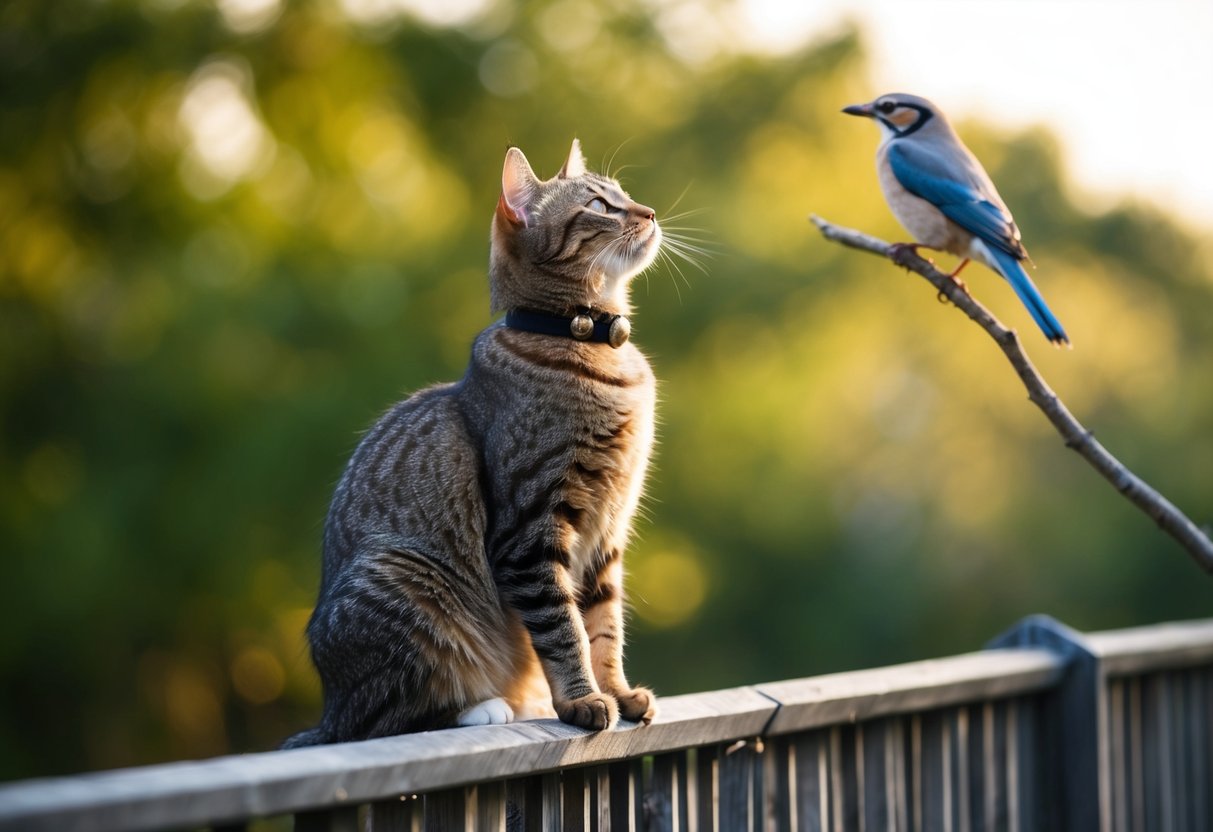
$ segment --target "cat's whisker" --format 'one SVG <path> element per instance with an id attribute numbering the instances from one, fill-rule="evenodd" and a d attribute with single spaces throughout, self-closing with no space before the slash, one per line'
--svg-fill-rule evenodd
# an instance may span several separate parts
<path id="1" fill-rule="evenodd" d="M 679 241 L 670 241 L 667 246 L 668 249 L 683 259 L 694 264 L 698 265 L 701 258 L 710 258 L 715 254 L 710 250 L 690 244 Z"/>
<path id="2" fill-rule="evenodd" d="M 674 276 L 675 272 L 689 290 L 691 288 L 691 284 L 676 262 L 669 253 L 663 250 L 659 252 L 659 257 L 663 263 L 667 264 L 667 273 L 669 273 L 680 304 L 682 303 L 682 296 L 678 281 Z"/>
<path id="3" fill-rule="evenodd" d="M 688 247 L 706 254 L 716 251 L 716 240 L 709 238 L 672 230 L 672 232 L 666 232 L 666 238 L 673 245 L 682 246 L 684 250 Z"/>
<path id="4" fill-rule="evenodd" d="M 610 155 L 601 168 L 609 178 L 618 179 L 617 173 L 620 171 L 613 170 L 612 166 L 619 151 L 635 137 L 629 137 L 618 143 Z"/>
<path id="5" fill-rule="evenodd" d="M 679 195 L 669 207 L 665 213 L 670 215 L 679 204 L 689 191 L 692 183 L 688 183 Z M 689 212 L 684 212 L 683 214 L 671 216 L 667 216 L 667 219 L 674 219 L 685 215 Z M 695 209 L 690 213 L 698 213 L 706 209 Z"/>
<path id="6" fill-rule="evenodd" d="M 666 214 L 660 217 L 663 227 L 668 223 L 694 216 L 706 213 L 706 209 L 691 209 L 675 214 Z"/>
<path id="7" fill-rule="evenodd" d="M 633 164 L 626 164 L 619 167 L 611 176 L 622 183 L 626 181 L 621 176 L 622 173 L 627 170 L 640 167 L 639 165 Z"/>
<path id="8" fill-rule="evenodd" d="M 662 222 L 662 228 L 668 230 L 684 232 L 702 233 L 706 233 L 705 230 L 696 226 L 674 224 L 667 220 Z"/>
<path id="9" fill-rule="evenodd" d="M 594 256 L 587 265 L 586 270 L 586 276 L 592 276 L 600 269 L 605 271 L 606 264 L 618 253 L 617 249 L 623 249 L 627 242 L 627 238 L 621 234 L 610 241 L 598 252 Z"/>
<path id="10" fill-rule="evenodd" d="M 715 252 L 706 246 L 697 243 L 705 242 L 668 231 L 663 239 L 663 248 L 668 258 L 672 253 L 707 275 L 707 271 L 700 260 L 714 256 Z"/>

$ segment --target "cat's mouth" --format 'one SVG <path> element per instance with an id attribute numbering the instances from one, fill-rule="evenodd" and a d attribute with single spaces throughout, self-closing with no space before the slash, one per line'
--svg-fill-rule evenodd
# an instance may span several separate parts
<path id="1" fill-rule="evenodd" d="M 647 223 L 647 230 L 642 230 L 637 233 L 636 249 L 637 261 L 633 268 L 633 274 L 639 273 L 653 263 L 660 249 L 663 237 L 661 228 L 654 218 Z"/>

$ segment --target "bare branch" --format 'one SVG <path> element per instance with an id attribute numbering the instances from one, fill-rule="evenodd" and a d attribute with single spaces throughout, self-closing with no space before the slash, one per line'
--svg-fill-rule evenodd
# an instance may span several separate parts
<path id="1" fill-rule="evenodd" d="M 853 229 L 837 226 L 813 215 L 812 221 L 827 239 L 849 247 L 887 257 L 895 263 L 925 278 L 945 297 L 986 331 L 1002 350 L 1027 390 L 1029 398 L 1045 415 L 1065 440 L 1066 446 L 1074 450 L 1102 475 L 1126 498 L 1155 521 L 1161 529 L 1180 543 L 1202 569 L 1213 574 L 1213 541 L 1182 512 L 1156 490 L 1134 474 L 1102 446 L 1072 414 L 1047 384 L 1027 356 L 1015 332 L 1001 324 L 987 309 L 964 290 L 948 275 L 939 271 L 927 260 L 917 255 L 908 247 L 896 246 Z"/>

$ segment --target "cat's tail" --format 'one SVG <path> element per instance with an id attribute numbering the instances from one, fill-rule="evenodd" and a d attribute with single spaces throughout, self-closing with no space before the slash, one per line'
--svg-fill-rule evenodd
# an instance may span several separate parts
<path id="1" fill-rule="evenodd" d="M 283 742 L 279 749 L 283 750 L 326 744 L 331 741 L 325 731 L 318 727 L 308 729 L 293 735 Z"/>

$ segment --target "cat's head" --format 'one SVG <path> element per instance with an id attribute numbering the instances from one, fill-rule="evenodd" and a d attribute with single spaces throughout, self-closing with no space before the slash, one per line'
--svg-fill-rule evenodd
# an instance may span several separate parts
<path id="1" fill-rule="evenodd" d="M 626 314 L 628 281 L 654 261 L 663 236 L 652 209 L 633 201 L 614 179 L 587 171 L 578 140 L 574 139 L 567 159 L 557 175 L 545 181 L 536 176 L 522 151 L 513 146 L 506 153 L 502 177 L 502 191 L 493 220 L 490 265 L 491 300 L 494 311 L 517 308 L 566 314 L 585 307 L 611 314 Z"/>

